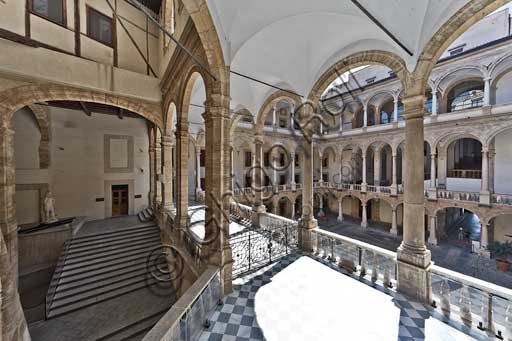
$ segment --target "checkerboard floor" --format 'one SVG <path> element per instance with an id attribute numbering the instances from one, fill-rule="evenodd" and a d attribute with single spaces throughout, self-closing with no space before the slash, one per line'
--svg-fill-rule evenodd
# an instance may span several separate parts
<path id="1" fill-rule="evenodd" d="M 245 277 L 235 280 L 233 292 L 229 294 L 210 316 L 210 326 L 200 335 L 199 340 L 251 341 L 256 340 L 281 341 L 320 340 L 448 340 L 494 340 L 475 328 L 469 328 L 452 320 L 448 321 L 430 307 L 407 299 L 393 290 L 377 285 L 371 286 L 371 282 L 352 275 L 347 275 L 335 265 L 323 260 L 292 253 L 279 261 Z"/>

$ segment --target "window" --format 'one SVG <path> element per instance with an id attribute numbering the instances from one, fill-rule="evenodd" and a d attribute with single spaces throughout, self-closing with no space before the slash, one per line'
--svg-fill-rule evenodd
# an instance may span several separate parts
<path id="1" fill-rule="evenodd" d="M 295 174 L 295 181 L 296 183 L 300 183 L 301 180 L 300 175 L 301 174 Z"/>
<path id="2" fill-rule="evenodd" d="M 87 7 L 87 35 L 91 38 L 106 45 L 113 46 L 113 19 L 101 13 L 90 7 Z"/>
<path id="3" fill-rule="evenodd" d="M 66 21 L 65 12 L 65 0 L 32 0 L 32 5 L 31 12 L 37 15 L 45 18 L 53 22 L 61 25 L 65 25 Z"/>
<path id="4" fill-rule="evenodd" d="M 328 182 L 328 174 L 324 173 L 323 175 L 322 173 L 322 181 L 324 182 Z"/>
<path id="5" fill-rule="evenodd" d="M 457 46 L 453 48 L 448 50 L 448 51 L 451 57 L 452 56 L 462 53 L 466 44 L 462 44 L 464 45 Z"/>
<path id="6" fill-rule="evenodd" d="M 479 107 L 483 105 L 484 90 L 484 85 L 482 81 L 469 81 L 459 84 L 449 91 L 448 96 L 448 110 L 451 112 L 472 108 Z"/>
<path id="7" fill-rule="evenodd" d="M 252 153 L 250 151 L 246 151 L 245 154 L 245 167 L 251 167 L 252 165 Z"/>
<path id="8" fill-rule="evenodd" d="M 296 154 L 295 157 L 295 167 L 299 167 L 300 165 L 300 159 L 298 154 Z"/>
<path id="9" fill-rule="evenodd" d="M 280 175 L 280 185 L 286 185 L 286 176 L 284 175 Z"/>
<path id="10" fill-rule="evenodd" d="M 324 158 L 322 161 L 322 167 L 328 167 L 329 162 L 328 159 L 329 158 Z"/>
<path id="11" fill-rule="evenodd" d="M 201 149 L 203 150 L 200 150 L 200 167 L 205 167 L 205 150 Z"/>
<path id="12" fill-rule="evenodd" d="M 252 177 L 250 176 L 246 176 L 245 179 L 245 187 L 251 187 L 252 185 Z"/>
<path id="13" fill-rule="evenodd" d="M 286 118 L 280 118 L 279 121 L 279 127 L 282 128 L 286 128 L 287 126 L 287 122 Z"/>
<path id="14" fill-rule="evenodd" d="M 284 167 L 285 166 L 286 158 L 284 153 L 280 153 L 280 167 Z"/>
<path id="15" fill-rule="evenodd" d="M 366 83 L 369 84 L 371 84 L 375 82 L 376 78 L 375 76 L 367 79 L 366 78 Z"/>
<path id="16" fill-rule="evenodd" d="M 265 152 L 267 153 L 264 153 L 264 167 L 269 167 L 270 165 L 270 156 L 269 152 Z"/>

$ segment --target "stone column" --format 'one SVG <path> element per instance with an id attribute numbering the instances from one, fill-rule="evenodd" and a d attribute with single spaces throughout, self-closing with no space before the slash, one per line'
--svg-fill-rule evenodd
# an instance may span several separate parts
<path id="1" fill-rule="evenodd" d="M 430 186 L 433 189 L 437 188 L 436 187 L 436 177 L 437 179 L 436 170 L 436 155 L 437 154 L 433 153 L 431 155 L 431 166 L 430 175 L 431 173 Z"/>
<path id="2" fill-rule="evenodd" d="M 163 162 L 163 172 L 162 195 L 162 204 L 164 209 L 168 210 L 175 211 L 173 200 L 173 178 L 172 155 L 172 137 L 165 134 L 162 138 Z"/>
<path id="3" fill-rule="evenodd" d="M 320 198 L 319 203 L 319 209 L 318 216 L 320 217 L 324 217 L 325 215 L 324 211 L 323 210 L 323 196 L 321 195 L 318 197 Z"/>
<path id="4" fill-rule="evenodd" d="M 482 249 L 487 249 L 488 247 L 488 228 L 489 224 L 483 223 L 481 223 L 481 233 L 480 244 Z"/>
<path id="5" fill-rule="evenodd" d="M 340 113 L 340 118 L 339 116 L 340 121 L 339 130 L 340 133 L 343 132 L 343 113 Z"/>
<path id="6" fill-rule="evenodd" d="M 273 189 L 277 191 L 279 185 L 278 182 L 278 176 L 277 172 L 278 164 L 277 156 L 271 156 L 273 155 L 269 156 L 272 158 L 271 163 L 272 161 L 273 181 Z"/>
<path id="7" fill-rule="evenodd" d="M 482 177 L 481 181 L 480 202 L 480 204 L 489 205 L 490 205 L 491 199 L 490 201 L 489 180 L 489 153 L 488 148 L 483 148 L 482 151 L 482 172 L 481 177 Z"/>
<path id="8" fill-rule="evenodd" d="M 200 158 L 201 152 L 200 147 L 195 147 L 197 148 L 196 151 L 196 199 L 199 193 L 202 191 L 201 186 L 201 173 Z"/>
<path id="9" fill-rule="evenodd" d="M 398 122 L 398 101 L 399 101 L 398 97 L 396 98 L 394 98 L 394 105 L 393 120 L 394 122 Z"/>
<path id="10" fill-rule="evenodd" d="M 18 241 L 16 215 L 15 192 L 14 133 L 11 127 L 1 126 L 0 132 L 0 238 L 0 340 L 30 340 L 30 338 L 18 291 Z"/>
<path id="11" fill-rule="evenodd" d="M 178 115 L 176 130 L 175 134 L 176 138 L 176 219 L 177 228 L 187 229 L 188 219 L 188 212 L 189 190 L 188 183 L 189 177 L 188 170 L 189 148 L 188 115 L 186 112 L 181 115 Z"/>
<path id="12" fill-rule="evenodd" d="M 446 148 L 440 148 L 438 152 L 437 159 L 437 187 L 442 188 L 446 188 L 447 182 L 447 153 Z"/>
<path id="13" fill-rule="evenodd" d="M 296 200 L 295 199 L 292 201 L 291 210 L 291 215 L 290 219 L 294 220 L 295 218 L 295 204 Z"/>
<path id="14" fill-rule="evenodd" d="M 490 97 L 491 83 L 491 79 L 488 77 L 484 79 L 484 91 L 483 106 L 487 106 L 490 105 Z"/>
<path id="15" fill-rule="evenodd" d="M 313 142 L 312 137 L 313 133 L 307 125 L 305 128 L 304 149 L 303 160 L 302 164 L 303 172 L 302 207 L 302 215 L 299 226 L 300 226 L 300 243 L 302 250 L 311 251 L 313 246 L 311 235 L 311 230 L 318 226 L 317 221 L 314 217 L 313 212 L 313 196 L 314 192 L 313 187 Z"/>
<path id="16" fill-rule="evenodd" d="M 392 178 L 391 193 L 392 195 L 396 195 L 398 194 L 397 175 L 397 154 L 393 152 L 392 155 Z"/>
<path id="17" fill-rule="evenodd" d="M 397 208 L 395 207 L 396 208 L 392 208 L 392 224 L 390 232 L 393 235 L 398 235 L 397 224 Z"/>
<path id="18" fill-rule="evenodd" d="M 229 240 L 229 213 L 231 196 L 227 195 L 229 191 L 230 175 L 230 132 L 231 122 L 229 105 L 230 101 L 229 92 L 229 68 L 219 71 L 219 79 L 225 80 L 215 82 L 208 91 L 212 91 L 206 104 L 206 111 L 203 116 L 206 130 L 205 137 L 205 204 L 207 208 L 205 214 L 205 244 L 201 249 L 203 258 L 210 264 L 220 268 L 222 294 L 227 296 L 232 290 L 232 255 Z"/>
<path id="19" fill-rule="evenodd" d="M 436 228 L 437 217 L 434 215 L 429 217 L 429 234 L 428 243 L 432 245 L 437 245 Z"/>
<path id="20" fill-rule="evenodd" d="M 344 198 L 339 198 L 338 201 L 338 215 L 337 219 L 339 222 L 343 222 L 343 212 L 342 199 Z"/>
<path id="21" fill-rule="evenodd" d="M 161 137 L 159 140 L 158 137 L 159 133 L 154 135 L 157 140 L 155 142 L 155 154 L 154 152 L 155 160 L 155 165 L 154 163 L 155 169 L 155 201 L 156 207 L 160 205 L 162 201 L 162 191 L 161 187 L 162 183 L 161 175 L 162 171 L 162 160 Z"/>
<path id="22" fill-rule="evenodd" d="M 272 126 L 275 127 L 277 126 L 277 114 L 276 105 L 273 106 L 272 117 Z"/>
<path id="23" fill-rule="evenodd" d="M 494 190 L 495 184 L 495 179 L 494 181 L 495 175 L 495 156 L 496 154 L 494 149 L 490 149 L 489 152 L 488 156 L 489 160 L 489 191 L 491 194 L 494 193 L 495 189 Z"/>
<path id="24" fill-rule="evenodd" d="M 361 227 L 366 228 L 368 227 L 367 218 L 367 204 L 366 202 L 362 202 L 362 214 Z"/>
<path id="25" fill-rule="evenodd" d="M 149 145 L 149 173 L 150 183 L 149 196 L 148 201 L 150 206 L 154 209 L 155 209 L 155 204 L 154 200 L 155 196 L 155 186 L 156 182 L 155 165 L 155 143 L 154 139 L 150 138 Z"/>
<path id="26" fill-rule="evenodd" d="M 319 183 L 322 183 L 323 181 L 323 156 L 321 152 L 319 154 L 319 170 L 320 174 Z"/>
<path id="27" fill-rule="evenodd" d="M 291 170 L 290 179 L 291 179 L 290 183 L 292 187 L 292 190 L 295 190 L 296 188 L 295 175 L 295 157 L 296 157 L 295 153 L 291 153 L 290 156 L 290 166 Z"/>
<path id="28" fill-rule="evenodd" d="M 430 302 L 430 291 L 431 283 L 428 269 L 431 262 L 431 256 L 430 251 L 426 249 L 425 242 L 424 215 L 424 164 L 423 160 L 424 138 L 423 122 L 425 97 L 421 95 L 403 98 L 404 108 L 403 116 L 406 120 L 405 131 L 405 162 L 407 166 L 405 170 L 404 210 L 403 240 L 397 251 L 398 277 L 398 291 L 422 302 Z"/>
<path id="29" fill-rule="evenodd" d="M 374 185 L 376 186 L 380 186 L 380 165 L 381 167 L 380 160 L 380 152 L 379 152 L 376 150 L 374 150 Z"/>
<path id="30" fill-rule="evenodd" d="M 255 190 L 255 198 L 254 202 L 253 211 L 259 213 L 265 212 L 265 207 L 263 203 L 263 193 L 262 189 L 263 181 L 263 136 L 255 136 L 254 143 L 255 148 L 254 159 L 253 173 L 254 179 L 253 189 Z"/>
<path id="31" fill-rule="evenodd" d="M 231 190 L 233 191 L 235 188 L 235 184 L 236 178 L 235 173 L 234 156 L 234 149 L 231 149 L 231 155 L 230 153 L 231 161 Z"/>
<path id="32" fill-rule="evenodd" d="M 366 192 L 367 181 L 366 176 L 367 171 L 366 162 L 366 153 L 364 150 L 362 153 L 362 179 L 361 190 L 362 192 Z"/>
<path id="33" fill-rule="evenodd" d="M 367 104 L 364 104 L 364 110 L 363 123 L 363 127 L 367 127 L 368 112 L 367 108 Z"/>
<path id="34" fill-rule="evenodd" d="M 438 114 L 437 105 L 437 91 L 438 90 L 432 89 L 432 115 L 435 116 Z"/>

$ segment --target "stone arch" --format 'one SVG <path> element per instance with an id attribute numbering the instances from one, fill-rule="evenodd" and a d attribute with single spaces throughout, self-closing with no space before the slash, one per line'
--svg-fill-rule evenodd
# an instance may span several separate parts
<path id="1" fill-rule="evenodd" d="M 25 85 L 5 90 L 0 93 L 0 114 L 3 123 L 6 127 L 10 125 L 10 121 L 14 112 L 28 105 L 39 102 L 63 100 L 74 101 L 90 102 L 114 106 L 134 112 L 138 114 L 159 127 L 163 127 L 163 120 L 162 109 L 158 104 L 138 99 L 134 99 L 123 96 L 110 94 L 67 86 L 51 84 L 42 84 L 40 85 Z"/>
<path id="2" fill-rule="evenodd" d="M 49 113 L 49 109 L 45 106 L 38 105 L 34 104 L 30 104 L 28 107 L 32 113 L 37 123 L 41 135 L 39 147 L 39 163 L 40 169 L 48 169 L 51 163 L 50 142 L 50 130 Z"/>
<path id="3" fill-rule="evenodd" d="M 402 83 L 404 88 L 408 83 L 408 73 L 405 62 L 398 56 L 392 53 L 378 50 L 373 50 L 371 51 L 358 52 L 347 57 L 336 63 L 324 72 L 314 84 L 308 96 L 308 100 L 312 102 L 313 106 L 317 105 L 323 93 L 335 79 L 339 77 L 339 75 L 353 68 L 360 66 L 372 64 L 377 64 L 387 66 L 395 73 Z"/>
<path id="4" fill-rule="evenodd" d="M 449 46 L 460 36 L 478 21 L 495 10 L 507 3 L 510 0 L 473 0 L 468 2 L 446 21 L 430 39 L 424 47 L 418 58 L 418 62 L 413 73 L 413 80 L 410 87 L 407 90 L 409 96 L 414 95 L 420 95 L 424 94 L 431 72 L 440 57 Z"/>
<path id="5" fill-rule="evenodd" d="M 481 143 L 483 147 L 485 147 L 484 143 L 484 139 L 477 135 L 472 133 L 464 132 L 450 132 L 435 138 L 434 138 L 432 142 L 426 141 L 430 145 L 431 151 L 439 151 L 439 148 L 447 148 L 452 143 L 457 140 L 465 138 L 477 140 Z"/>
<path id="6" fill-rule="evenodd" d="M 255 132 L 257 134 L 262 134 L 265 120 L 268 113 L 271 108 L 277 103 L 284 100 L 289 102 L 292 107 L 295 106 L 295 109 L 301 102 L 300 97 L 289 92 L 280 90 L 273 93 L 265 100 L 260 109 L 257 115 L 255 125 L 256 123 Z"/>
<path id="7" fill-rule="evenodd" d="M 173 135 L 171 134 L 175 131 L 175 127 L 177 116 L 177 110 L 176 106 L 174 102 L 171 102 L 167 108 L 165 116 L 165 135 L 168 136 Z"/>
<path id="8" fill-rule="evenodd" d="M 505 126 L 501 126 L 496 129 L 492 130 L 491 132 L 487 133 L 485 137 L 483 137 L 481 142 L 484 147 L 487 146 L 491 146 L 493 141 L 495 137 L 504 132 L 512 129 L 512 124 Z"/>
<path id="9" fill-rule="evenodd" d="M 486 76 L 486 71 L 479 65 L 466 65 L 451 69 L 446 72 L 439 77 L 433 84 L 437 89 L 441 90 L 442 94 L 446 94 L 450 89 L 459 84 L 470 79 L 477 79 L 479 78 L 483 80 Z"/>

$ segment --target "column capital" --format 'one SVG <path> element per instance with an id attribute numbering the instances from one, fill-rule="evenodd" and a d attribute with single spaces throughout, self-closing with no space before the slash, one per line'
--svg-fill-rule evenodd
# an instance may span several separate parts
<path id="1" fill-rule="evenodd" d="M 430 154 L 431 158 L 431 159 L 435 159 L 437 154 L 435 152 Z"/>
<path id="2" fill-rule="evenodd" d="M 257 144 L 263 145 L 264 141 L 263 140 L 263 136 L 261 135 L 257 135 L 255 136 L 254 137 L 254 143 Z"/>
<path id="3" fill-rule="evenodd" d="M 487 147 L 483 147 L 481 151 L 483 153 L 489 153 L 489 148 Z"/>
<path id="4" fill-rule="evenodd" d="M 424 95 L 417 95 L 415 96 L 411 96 L 402 98 L 402 102 L 404 106 L 404 110 L 401 114 L 406 120 L 411 119 L 417 118 L 421 118 L 424 116 L 426 109 L 425 111 L 424 105 L 426 98 Z"/>

